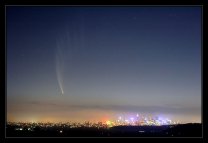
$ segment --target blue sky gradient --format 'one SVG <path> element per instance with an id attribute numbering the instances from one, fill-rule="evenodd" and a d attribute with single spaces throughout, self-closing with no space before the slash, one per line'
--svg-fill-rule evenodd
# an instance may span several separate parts
<path id="1" fill-rule="evenodd" d="M 53 121 L 65 121 L 72 120 L 76 121 L 91 120 L 102 120 L 104 117 L 113 118 L 120 114 L 136 113 L 151 114 L 161 114 L 183 122 L 201 122 L 201 11 L 201 7 L 38 7 L 6 6 L 7 50 L 7 120 L 16 121 L 22 120 Z M 61 94 L 60 86 L 58 80 L 60 80 L 64 91 L 64 95 Z"/>

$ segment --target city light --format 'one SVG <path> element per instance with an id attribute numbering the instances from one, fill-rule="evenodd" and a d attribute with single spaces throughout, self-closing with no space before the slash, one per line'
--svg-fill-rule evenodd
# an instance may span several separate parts
<path id="1" fill-rule="evenodd" d="M 115 120 L 108 120 L 104 122 L 89 122 L 87 121 L 83 123 L 75 122 L 69 122 L 61 123 L 63 122 L 57 123 L 53 123 L 49 122 L 45 123 L 37 122 L 16 122 L 18 123 L 8 122 L 8 124 L 9 124 L 18 126 L 14 129 L 17 130 L 21 130 L 19 131 L 27 130 L 31 132 L 38 126 L 42 128 L 59 127 L 63 128 L 67 127 L 72 128 L 91 127 L 96 128 L 110 128 L 116 126 L 155 126 L 170 125 L 179 124 L 179 122 L 177 121 L 173 121 L 168 118 L 160 117 L 150 117 L 152 116 L 147 117 L 142 115 L 138 118 L 138 114 L 134 115 L 136 116 L 124 117 L 120 116 Z M 63 130 L 59 130 L 58 129 L 59 133 L 63 133 Z"/>

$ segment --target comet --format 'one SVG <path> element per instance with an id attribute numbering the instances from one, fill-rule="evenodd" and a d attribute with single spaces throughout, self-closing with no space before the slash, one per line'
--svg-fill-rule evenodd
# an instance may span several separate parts
<path id="1" fill-rule="evenodd" d="M 61 95 L 64 95 L 64 78 L 66 69 L 69 67 L 68 60 L 71 59 L 72 55 L 72 50 L 74 47 L 75 43 L 73 43 L 74 41 L 73 42 L 74 37 L 78 37 L 75 35 L 74 36 L 75 31 L 69 31 L 66 29 L 65 31 L 58 36 L 56 40 L 55 55 L 56 73 L 59 87 L 60 89 Z"/>
<path id="2" fill-rule="evenodd" d="M 61 94 L 64 95 L 64 89 L 63 87 L 64 83 L 64 79 L 65 63 L 66 57 L 65 53 L 66 41 L 62 40 L 57 40 L 57 44 L 55 54 L 56 58 L 55 56 L 56 60 L 55 58 L 56 62 L 56 72 L 58 83 L 60 90 Z"/>
<path id="3" fill-rule="evenodd" d="M 61 87 L 61 92 L 63 96 L 64 94 L 64 92 L 62 88 Z"/>

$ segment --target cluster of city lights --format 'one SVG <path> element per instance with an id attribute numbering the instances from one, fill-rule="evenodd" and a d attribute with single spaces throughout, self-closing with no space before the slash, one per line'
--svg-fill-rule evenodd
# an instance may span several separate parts
<path id="1" fill-rule="evenodd" d="M 58 123 L 44 122 L 7 122 L 7 125 L 11 126 L 15 126 L 15 130 L 24 131 L 33 131 L 38 127 L 42 129 L 42 130 L 53 129 L 58 129 L 56 130 L 61 133 L 64 131 L 59 129 L 70 128 L 99 128 L 97 129 L 102 128 L 108 128 L 107 124 L 101 123 L 103 122 L 93 123 L 88 122 L 80 123 L 75 123 L 69 122 L 61 123 L 63 122 Z"/>
<path id="2" fill-rule="evenodd" d="M 117 120 L 115 121 L 109 121 L 111 120 L 106 121 L 106 124 L 110 127 L 122 125 L 141 126 L 144 125 L 152 125 L 156 126 L 167 125 L 179 124 L 179 122 L 176 122 L 171 120 L 167 118 L 157 117 L 150 117 L 152 116 L 147 117 L 137 114 L 135 116 L 129 117 L 127 118 L 119 116 Z"/>
<path id="3" fill-rule="evenodd" d="M 16 127 L 15 131 L 16 130 L 21 130 L 19 131 L 25 130 L 32 131 L 37 127 L 41 127 L 42 129 L 55 128 L 86 128 L 84 127 L 90 128 L 88 127 L 97 128 L 108 128 L 116 126 L 144 126 L 148 125 L 149 126 L 154 126 L 169 125 L 180 124 L 177 122 L 175 122 L 167 118 L 157 117 L 150 117 L 152 116 L 147 117 L 137 114 L 134 116 L 128 117 L 128 118 L 120 116 L 119 116 L 117 120 L 114 121 L 108 120 L 105 122 L 99 122 L 95 123 L 89 122 L 79 123 L 73 122 L 69 122 L 61 123 L 63 122 L 57 123 L 53 123 L 49 122 L 45 123 L 39 122 L 15 122 L 17 123 L 11 122 L 6 123 L 9 125 L 15 125 Z M 62 129 L 58 132 L 62 133 Z"/>

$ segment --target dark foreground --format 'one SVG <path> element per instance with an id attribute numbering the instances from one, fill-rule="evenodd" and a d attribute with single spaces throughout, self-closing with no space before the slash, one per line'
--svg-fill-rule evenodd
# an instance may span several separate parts
<path id="1" fill-rule="evenodd" d="M 20 131 L 17 126 L 13 125 L 7 125 L 6 130 L 6 136 L 9 137 L 201 137 L 202 135 L 202 125 L 197 123 L 195 124 L 186 124 L 174 125 L 152 126 L 117 126 L 109 128 L 105 128 L 85 127 L 74 128 L 62 127 L 44 127 L 37 126 L 34 128 L 29 130 L 28 128 L 22 128 Z"/>

